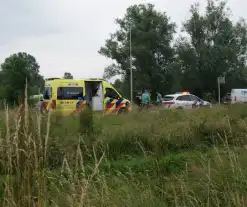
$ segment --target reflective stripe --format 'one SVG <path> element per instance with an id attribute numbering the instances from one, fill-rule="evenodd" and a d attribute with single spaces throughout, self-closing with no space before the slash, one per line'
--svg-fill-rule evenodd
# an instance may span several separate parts
<path id="1" fill-rule="evenodd" d="M 107 97 L 106 99 L 105 97 L 106 106 L 104 112 L 104 114 L 108 114 L 107 115 L 111 113 L 115 110 L 116 103 L 118 100 Z M 107 100 L 108 99 L 110 100 Z"/>

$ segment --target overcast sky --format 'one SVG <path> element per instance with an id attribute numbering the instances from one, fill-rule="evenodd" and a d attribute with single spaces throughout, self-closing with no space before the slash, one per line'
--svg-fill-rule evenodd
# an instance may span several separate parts
<path id="1" fill-rule="evenodd" d="M 20 52 L 27 52 L 35 56 L 41 67 L 39 72 L 46 77 L 62 77 L 65 71 L 71 72 L 76 78 L 97 77 L 101 77 L 104 69 L 111 61 L 99 55 L 97 50 L 104 44 L 104 40 L 109 37 L 109 33 L 114 32 L 116 28 L 114 22 L 114 18 L 123 16 L 127 7 L 133 4 L 153 2 L 158 10 L 166 11 L 173 21 L 179 24 L 188 17 L 188 11 L 192 3 L 198 2 L 202 5 L 205 5 L 206 0 L 152 0 L 148 1 L 144 0 L 0 0 L 0 24 L 1 28 L 0 35 L 0 63 L 2 63 L 6 57 L 13 53 Z M 247 18 L 246 7 L 247 9 L 247 0 L 229 0 L 229 6 L 233 13 L 233 17 L 236 21 L 240 17 Z"/>

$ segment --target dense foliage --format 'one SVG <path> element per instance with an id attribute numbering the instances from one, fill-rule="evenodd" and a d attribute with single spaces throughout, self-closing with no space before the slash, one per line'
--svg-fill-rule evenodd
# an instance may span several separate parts
<path id="1" fill-rule="evenodd" d="M 0 94 L 1 99 L 5 99 L 9 105 L 13 105 L 14 103 L 18 103 L 18 97 L 21 97 L 22 101 L 23 101 L 25 86 L 27 82 L 28 88 L 28 94 L 30 95 L 37 94 L 41 91 L 44 86 L 44 81 L 43 77 L 39 73 L 39 69 L 40 67 L 35 58 L 31 54 L 23 53 L 19 52 L 19 53 L 14 54 L 5 59 L 4 63 L 1 66 L 0 77 L 1 81 Z"/>
<path id="2" fill-rule="evenodd" d="M 131 6 L 127 9 L 125 16 L 121 19 L 116 19 L 119 29 L 107 39 L 104 46 L 100 48 L 99 53 L 108 58 L 112 59 L 115 63 L 105 68 L 104 74 L 105 78 L 110 78 L 116 75 L 122 75 L 122 90 L 125 94 L 129 94 L 130 60 L 130 36 L 131 38 L 132 57 L 134 76 L 134 90 L 149 88 L 153 91 L 158 91 L 163 94 L 183 90 L 188 90 L 197 95 L 202 96 L 207 93 L 215 96 L 217 92 L 217 77 L 221 76 L 225 76 L 226 80 L 226 84 L 222 86 L 222 91 L 227 92 L 232 88 L 246 87 L 247 81 L 246 67 L 247 41 L 247 29 L 245 21 L 242 19 L 235 23 L 231 19 L 230 12 L 225 1 L 220 1 L 208 0 L 207 5 L 203 14 L 199 12 L 199 4 L 192 5 L 190 11 L 190 17 L 183 23 L 182 32 L 177 39 L 174 38 L 175 30 L 175 25 L 170 19 L 165 12 L 158 12 L 152 4 L 143 4 Z"/>

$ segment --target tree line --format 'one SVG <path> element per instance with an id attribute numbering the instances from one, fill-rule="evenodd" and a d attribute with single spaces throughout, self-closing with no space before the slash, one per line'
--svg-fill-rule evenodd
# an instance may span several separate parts
<path id="1" fill-rule="evenodd" d="M 116 23 L 118 26 L 117 32 L 110 34 L 110 38 L 106 40 L 104 45 L 100 49 L 98 53 L 114 61 L 104 71 L 104 78 L 109 79 L 117 75 L 121 75 L 121 80 L 117 80 L 115 84 L 127 97 L 130 93 L 130 40 L 131 46 L 133 74 L 133 87 L 135 91 L 146 88 L 165 94 L 183 90 L 187 90 L 196 95 L 203 97 L 207 96 L 215 99 L 217 95 L 217 78 L 221 76 L 225 77 L 226 82 L 222 87 L 222 94 L 228 92 L 233 88 L 242 88 L 247 87 L 247 67 L 246 63 L 247 45 L 247 29 L 245 20 L 241 18 L 236 22 L 231 20 L 231 12 L 227 5 L 227 1 L 208 0 L 203 14 L 199 12 L 200 5 L 197 3 L 192 5 L 189 11 L 190 17 L 182 23 L 182 29 L 177 38 L 173 38 L 176 33 L 176 25 L 167 14 L 156 10 L 153 4 L 145 4 L 133 5 L 128 8 L 124 17 L 116 19 Z"/>
<path id="2" fill-rule="evenodd" d="M 177 34 L 177 38 L 173 37 L 176 33 L 176 25 L 166 13 L 158 11 L 152 4 L 143 4 L 133 5 L 128 8 L 123 18 L 116 19 L 117 29 L 99 50 L 100 54 L 112 60 L 113 63 L 104 69 L 104 78 L 109 79 L 117 75 L 121 75 L 121 80 L 117 80 L 114 85 L 123 95 L 129 97 L 130 93 L 130 36 L 131 38 L 131 47 L 133 75 L 133 87 L 134 91 L 147 88 L 154 92 L 159 92 L 163 94 L 173 93 L 178 91 L 187 90 L 196 95 L 209 99 L 216 98 L 217 94 L 217 79 L 220 75 L 225 77 L 226 83 L 221 87 L 222 95 L 234 88 L 247 88 L 247 66 L 246 62 L 247 54 L 247 26 L 244 19 L 240 19 L 236 22 L 231 20 L 231 12 L 227 5 L 227 1 L 212 0 L 208 0 L 203 14 L 199 12 L 199 4 L 192 4 L 189 13 L 189 18 L 182 22 L 182 30 Z M 44 78 L 39 72 L 40 67 L 34 56 L 23 52 L 19 52 L 6 58 L 3 64 L 1 64 L 0 77 L 1 82 L 0 91 L 0 100 L 5 100 L 10 104 L 18 103 L 18 97 L 24 97 L 24 91 L 26 80 L 28 84 L 28 94 L 31 95 L 42 93 L 44 85 Z M 73 79 L 73 75 L 68 72 L 64 72 L 64 78 Z"/>
<path id="3" fill-rule="evenodd" d="M 24 102 L 25 86 L 27 82 L 27 91 L 29 96 L 37 94 L 42 93 L 44 88 L 44 81 L 45 83 L 44 77 L 39 73 L 40 66 L 37 61 L 35 57 L 27 53 L 23 52 L 19 52 L 11 55 L 5 59 L 4 63 L 1 64 L 0 77 L 1 84 L 0 89 L 0 100 L 4 100 L 10 105 L 19 104 L 20 99 Z M 73 79 L 72 73 L 66 72 L 64 74 L 64 78 L 69 79 Z"/>

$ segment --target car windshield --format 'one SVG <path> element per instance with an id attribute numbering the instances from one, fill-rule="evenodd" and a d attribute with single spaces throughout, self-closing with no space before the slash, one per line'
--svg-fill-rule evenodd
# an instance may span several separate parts
<path id="1" fill-rule="evenodd" d="M 163 99 L 163 101 L 170 101 L 174 99 L 174 97 L 172 96 L 164 96 Z"/>

